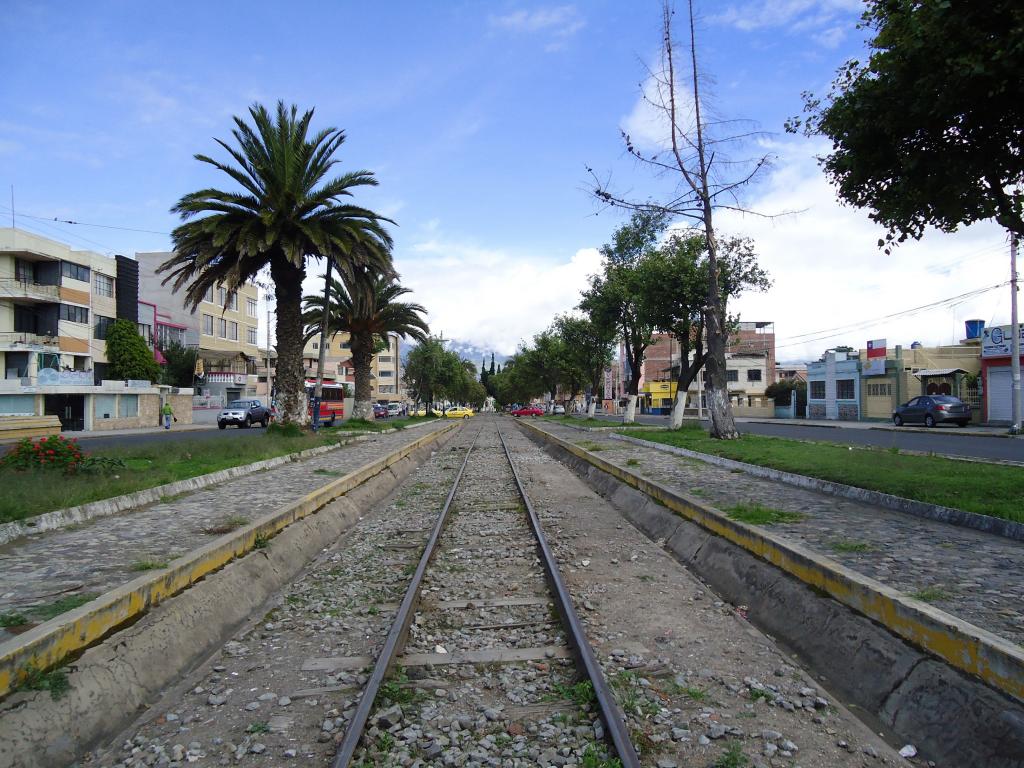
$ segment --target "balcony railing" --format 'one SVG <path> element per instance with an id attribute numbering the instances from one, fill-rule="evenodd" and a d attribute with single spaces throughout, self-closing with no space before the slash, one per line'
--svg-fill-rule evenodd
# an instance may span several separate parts
<path id="1" fill-rule="evenodd" d="M 0 348 L 10 350 L 22 349 L 29 350 L 39 348 L 55 349 L 59 348 L 59 342 L 56 335 L 48 336 L 25 332 L 15 331 L 13 332 L 0 332 Z"/>
<path id="2" fill-rule="evenodd" d="M 35 301 L 55 302 L 60 300 L 60 285 L 41 284 L 28 280 L 12 278 L 1 278 L 0 283 L 0 299 L 19 299 Z"/>

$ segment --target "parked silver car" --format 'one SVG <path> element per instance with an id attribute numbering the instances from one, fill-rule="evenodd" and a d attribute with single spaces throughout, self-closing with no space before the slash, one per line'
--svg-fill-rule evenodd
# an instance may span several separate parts
<path id="1" fill-rule="evenodd" d="M 933 427 L 940 423 L 955 423 L 962 427 L 971 421 L 971 407 L 957 398 L 949 395 L 927 395 L 914 398 L 902 405 L 898 406 L 893 413 L 892 419 L 895 426 L 913 423 L 922 423 L 929 427 Z"/>
<path id="2" fill-rule="evenodd" d="M 270 410 L 259 400 L 238 400 L 230 403 L 218 414 L 217 421 L 219 429 L 225 429 L 230 423 L 241 428 L 248 428 L 257 422 L 266 428 L 271 418 Z"/>

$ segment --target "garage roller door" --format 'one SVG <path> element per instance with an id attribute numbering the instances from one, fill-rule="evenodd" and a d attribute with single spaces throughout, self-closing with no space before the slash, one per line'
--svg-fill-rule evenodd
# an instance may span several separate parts
<path id="1" fill-rule="evenodd" d="M 1012 409 L 1011 396 L 1012 386 L 1011 371 L 1009 367 L 994 367 L 988 369 L 986 387 L 988 407 L 988 420 L 993 421 L 1005 421 L 1009 422 L 1012 418 Z"/>

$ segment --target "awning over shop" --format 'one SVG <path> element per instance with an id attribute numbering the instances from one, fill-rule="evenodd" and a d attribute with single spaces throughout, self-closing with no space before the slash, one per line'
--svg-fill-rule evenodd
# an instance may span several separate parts
<path id="1" fill-rule="evenodd" d="M 967 373 L 966 370 L 959 368 L 944 368 L 940 369 L 921 369 L 912 373 L 919 378 L 940 377 L 950 376 L 959 373 Z"/>

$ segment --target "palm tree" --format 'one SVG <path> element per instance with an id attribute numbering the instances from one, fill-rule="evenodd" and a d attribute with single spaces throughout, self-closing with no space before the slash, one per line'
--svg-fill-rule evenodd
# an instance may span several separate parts
<path id="1" fill-rule="evenodd" d="M 355 268 L 344 271 L 341 279 L 331 279 L 328 292 L 327 322 L 330 335 L 343 331 L 349 333 L 355 381 L 355 405 L 352 418 L 373 419 L 371 373 L 372 359 L 375 352 L 387 346 L 389 334 L 396 334 L 422 341 L 430 330 L 422 316 L 426 310 L 419 304 L 395 300 L 411 291 L 396 282 L 391 274 L 383 274 L 368 268 Z M 325 296 L 308 295 L 304 298 L 303 315 L 307 340 L 319 334 L 324 315 Z"/>
<path id="2" fill-rule="evenodd" d="M 158 270 L 169 273 L 163 282 L 173 281 L 173 291 L 185 288 L 185 301 L 194 311 L 207 291 L 221 283 L 231 295 L 268 268 L 276 295 L 278 360 L 277 389 L 284 421 L 303 423 L 306 415 L 302 362 L 303 330 L 301 300 L 307 258 L 328 258 L 343 271 L 367 266 L 383 274 L 393 274 L 390 253 L 391 239 L 382 224 L 391 221 L 367 209 L 342 202 L 355 188 L 378 183 L 371 172 L 362 169 L 327 179 L 328 173 L 339 160 L 334 156 L 346 138 L 344 132 L 332 127 L 310 134 L 311 109 L 298 116 L 297 107 L 278 102 L 275 116 L 259 103 L 249 108 L 252 125 L 235 116 L 232 132 L 238 147 L 216 140 L 235 162 L 222 163 L 199 153 L 195 157 L 225 173 L 242 188 L 234 192 L 208 188 L 184 195 L 172 209 L 184 222 L 171 233 L 175 252 Z"/>

